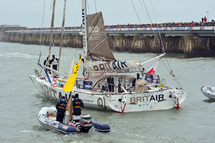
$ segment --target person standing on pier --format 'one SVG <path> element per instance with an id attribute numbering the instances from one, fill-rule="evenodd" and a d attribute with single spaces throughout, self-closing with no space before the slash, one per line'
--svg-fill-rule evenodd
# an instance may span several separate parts
<path id="1" fill-rule="evenodd" d="M 207 22 L 207 19 L 205 15 L 204 20 L 204 22 Z"/>
<path id="2" fill-rule="evenodd" d="M 202 17 L 201 21 L 202 19 L 202 24 L 204 22 L 204 18 Z"/>

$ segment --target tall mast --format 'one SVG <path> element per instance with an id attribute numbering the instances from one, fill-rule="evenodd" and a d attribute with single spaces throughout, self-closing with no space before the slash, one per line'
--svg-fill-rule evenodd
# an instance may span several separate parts
<path id="1" fill-rule="evenodd" d="M 64 4 L 63 17 L 62 25 L 61 34 L 61 40 L 60 44 L 59 57 L 58 64 L 58 68 L 57 68 L 59 72 L 59 69 L 60 65 L 59 67 L 60 63 L 61 53 L 63 42 L 63 35 L 64 31 L 65 17 L 66 4 L 66 0 L 64 0 Z"/>
<path id="2" fill-rule="evenodd" d="M 83 45 L 84 57 L 88 56 L 87 55 L 87 11 L 86 4 L 86 0 L 82 0 L 82 21 L 83 35 Z"/>
<path id="3" fill-rule="evenodd" d="M 51 24 L 51 28 L 50 39 L 49 43 L 50 41 L 49 45 L 49 49 L 48 60 L 49 61 L 50 59 L 51 51 L 51 47 L 53 39 L 53 34 L 54 20 L 55 10 L 55 6 L 56 0 L 54 0 L 53 3 L 52 17 Z M 49 62 L 48 63 L 48 67 L 49 66 Z"/>

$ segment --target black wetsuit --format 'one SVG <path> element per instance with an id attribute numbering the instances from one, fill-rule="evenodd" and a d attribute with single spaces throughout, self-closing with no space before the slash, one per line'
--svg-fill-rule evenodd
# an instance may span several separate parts
<path id="1" fill-rule="evenodd" d="M 81 111 L 84 106 L 84 104 L 81 99 L 77 98 L 76 97 L 73 101 L 73 103 L 74 115 L 81 115 Z"/>
<path id="2" fill-rule="evenodd" d="M 57 116 L 56 120 L 60 122 L 64 122 L 63 121 L 65 115 L 66 107 L 67 103 L 66 100 L 63 100 L 59 101 L 56 105 L 57 112 Z"/>

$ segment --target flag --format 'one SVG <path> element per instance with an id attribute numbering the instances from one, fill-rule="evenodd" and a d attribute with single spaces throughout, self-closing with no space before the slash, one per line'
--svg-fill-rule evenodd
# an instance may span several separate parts
<path id="1" fill-rule="evenodd" d="M 159 60 L 155 63 L 156 64 L 152 66 L 146 73 L 147 74 L 154 75 L 155 73 L 156 68 L 158 64 Z"/>
<path id="2" fill-rule="evenodd" d="M 54 76 L 50 74 L 45 70 L 44 70 L 49 82 L 50 83 L 52 87 L 61 87 L 61 83 L 55 78 L 54 77 Z"/>
<path id="3" fill-rule="evenodd" d="M 174 78 L 175 76 L 173 72 L 172 70 L 170 73 Z"/>
<path id="4" fill-rule="evenodd" d="M 82 58 L 82 54 L 80 60 L 78 63 L 73 66 L 73 70 L 74 72 L 73 73 L 68 79 L 64 87 L 63 86 L 63 91 L 66 92 L 72 92 L 74 84 L 75 84 L 76 78 L 79 68 Z"/>

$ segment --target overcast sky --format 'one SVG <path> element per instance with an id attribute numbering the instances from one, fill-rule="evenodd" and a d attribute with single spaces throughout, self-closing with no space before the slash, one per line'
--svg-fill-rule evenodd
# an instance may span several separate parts
<path id="1" fill-rule="evenodd" d="M 189 22 L 193 21 L 198 22 L 200 21 L 202 17 L 207 16 L 210 21 L 215 18 L 215 0 L 88 0 L 88 12 L 91 13 L 98 11 L 102 11 L 104 19 L 106 25 L 127 24 L 137 24 L 142 23 L 144 24 L 151 23 L 148 16 L 145 8 L 143 2 L 145 2 L 146 7 L 150 15 L 150 17 L 153 23 L 176 22 Z M 18 25 L 31 28 L 34 27 L 50 27 L 51 23 L 52 1 L 54 0 L 0 0 L 0 25 Z M 81 22 L 81 0 L 67 0 L 66 18 L 66 22 L 65 26 L 80 26 Z M 63 6 L 64 0 L 56 0 L 55 27 L 60 27 L 62 24 Z M 44 12 L 44 22 L 42 22 L 43 16 Z M 45 12 L 42 10 L 45 9 Z"/>

